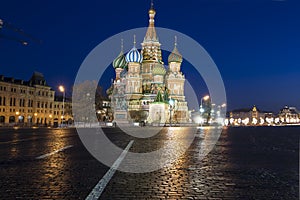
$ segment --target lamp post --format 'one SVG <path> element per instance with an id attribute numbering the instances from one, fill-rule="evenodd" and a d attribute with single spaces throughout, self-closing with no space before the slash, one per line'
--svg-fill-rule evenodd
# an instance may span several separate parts
<path id="1" fill-rule="evenodd" d="M 62 116 L 61 121 L 62 119 L 62 125 L 64 122 L 64 112 L 65 108 L 64 104 L 65 98 L 65 90 L 64 86 L 60 85 L 59 88 L 60 92 L 64 93 L 63 94 L 63 107 Z"/>
<path id="2" fill-rule="evenodd" d="M 18 118 L 14 121 L 18 121 L 17 122 L 18 125 L 20 121 L 19 120 L 19 115 L 20 113 L 18 111 L 15 113 L 17 117 Z"/>
<path id="3" fill-rule="evenodd" d="M 210 98 L 209 95 L 207 95 L 201 98 L 200 110 L 201 116 L 201 127 L 203 123 L 203 114 L 205 110 L 204 111 L 203 104 L 203 100 L 206 101 Z"/>
<path id="4" fill-rule="evenodd" d="M 34 119 L 36 125 L 37 123 L 37 115 L 39 114 L 35 113 L 34 114 Z"/>
<path id="5" fill-rule="evenodd" d="M 207 95 L 201 98 L 201 103 L 200 108 L 204 107 L 203 106 L 203 100 L 206 101 L 210 98 L 209 95 Z"/>
<path id="6" fill-rule="evenodd" d="M 50 113 L 49 118 L 50 118 L 49 123 L 49 124 L 51 128 L 52 120 L 52 115 Z"/>
<path id="7" fill-rule="evenodd" d="M 174 100 L 170 98 L 169 100 L 169 104 L 170 116 L 169 120 L 170 124 L 170 128 L 172 125 L 172 112 L 174 105 Z"/>

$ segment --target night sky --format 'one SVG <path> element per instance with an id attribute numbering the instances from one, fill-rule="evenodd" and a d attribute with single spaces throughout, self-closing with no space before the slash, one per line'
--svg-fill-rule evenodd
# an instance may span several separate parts
<path id="1" fill-rule="evenodd" d="M 176 1 L 172 0 L 154 0 L 154 5 L 157 12 L 156 19 L 156 26 L 172 29 L 184 33 L 199 42 L 210 55 L 218 67 L 226 87 L 228 109 L 250 107 L 255 105 L 264 110 L 271 110 L 276 112 L 285 105 L 295 106 L 300 109 L 300 62 L 299 58 L 300 48 L 300 1 L 296 0 L 194 0 Z M 123 31 L 148 25 L 148 10 L 150 6 L 150 0 L 111 1 L 60 1 L 56 0 L 48 1 L 29 0 L 25 1 L 10 0 L 1 2 L 0 11 L 0 19 L 4 20 L 23 30 L 41 42 L 29 39 L 6 28 L 0 29 L 0 34 L 23 39 L 28 39 L 29 45 L 24 46 L 15 41 L 0 38 L 0 74 L 26 80 L 30 78 L 34 70 L 44 74 L 49 85 L 55 89 L 61 84 L 67 85 L 70 92 L 78 69 L 89 52 L 100 43 L 109 37 Z M 207 90 L 201 80 L 194 80 L 190 71 L 189 63 L 184 62 L 182 67 L 187 79 L 195 85 L 199 97 L 206 94 Z M 107 71 L 107 75 L 100 80 L 104 82 L 103 86 L 107 87 L 110 79 L 114 76 L 111 66 Z"/>

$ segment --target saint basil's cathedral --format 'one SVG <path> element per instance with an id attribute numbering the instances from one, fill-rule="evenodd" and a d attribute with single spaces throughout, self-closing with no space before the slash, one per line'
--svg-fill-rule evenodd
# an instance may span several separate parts
<path id="1" fill-rule="evenodd" d="M 188 108 L 184 93 L 185 76 L 181 71 L 181 66 L 183 59 L 177 48 L 177 39 L 175 35 L 175 42 L 174 49 L 170 54 L 168 58 L 168 65 L 166 68 L 162 59 L 162 52 L 160 48 L 161 44 L 158 38 L 154 24 L 154 20 L 156 13 L 152 3 L 149 13 L 149 25 L 143 41 L 141 44 L 141 51 L 137 50 L 135 38 L 133 47 L 128 53 L 124 55 L 122 43 L 122 49 L 118 57 L 112 63 L 115 70 L 116 76 L 111 86 L 107 92 L 111 100 L 111 104 L 114 116 L 114 121 L 118 124 L 143 121 L 148 124 L 183 123 L 187 123 L 189 120 Z"/>

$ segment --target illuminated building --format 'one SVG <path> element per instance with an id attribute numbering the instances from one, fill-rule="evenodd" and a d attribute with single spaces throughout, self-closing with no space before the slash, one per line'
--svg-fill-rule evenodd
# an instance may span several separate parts
<path id="1" fill-rule="evenodd" d="M 229 118 L 226 119 L 227 123 L 225 124 L 229 125 L 240 126 L 240 125 L 247 126 L 251 126 L 262 125 L 266 123 L 266 117 L 272 118 L 273 117 L 273 113 L 269 112 L 261 111 L 255 106 L 252 107 L 254 108 L 248 109 L 237 109 L 230 112 L 229 113 Z"/>
<path id="2" fill-rule="evenodd" d="M 255 106 L 251 109 L 240 109 L 234 110 L 230 112 L 228 117 L 226 120 L 226 125 L 239 126 L 241 125 L 244 126 L 273 125 L 284 125 L 282 126 L 288 125 L 299 124 L 300 122 L 300 115 L 298 111 L 295 107 L 290 107 L 286 106 L 280 110 L 278 115 L 275 115 L 271 112 L 267 112 L 259 111 Z"/>
<path id="3" fill-rule="evenodd" d="M 32 76 L 29 81 L 26 81 L 9 77 L 0 76 L 0 125 L 22 125 L 26 126 L 37 125 L 53 125 L 54 123 L 61 124 L 62 122 L 62 102 L 58 101 L 55 101 L 55 92 L 46 82 L 42 73 L 34 72 Z M 69 112 L 65 117 L 65 119 L 70 119 L 72 122 L 72 114 Z M 71 108 L 71 102 L 66 102 L 65 107 Z"/>
<path id="4" fill-rule="evenodd" d="M 119 55 L 113 62 L 113 67 L 115 68 L 116 76 L 111 88 L 108 90 L 112 103 L 112 107 L 114 114 L 114 120 L 118 123 L 124 123 L 140 121 L 146 121 L 149 123 L 171 123 L 172 120 L 175 123 L 185 123 L 189 122 L 189 115 L 187 103 L 185 99 L 184 90 L 185 77 L 181 70 L 181 66 L 183 59 L 177 48 L 177 39 L 175 36 L 175 42 L 174 49 L 168 57 L 168 65 L 166 68 L 162 59 L 162 52 L 160 48 L 161 44 L 157 35 L 154 24 L 154 20 L 156 13 L 152 5 L 149 11 L 149 25 L 143 41 L 141 45 L 141 51 L 137 50 L 135 38 L 133 47 L 125 56 L 122 49 Z M 173 102 L 172 106 L 169 102 Z"/>
<path id="5" fill-rule="evenodd" d="M 299 123 L 299 119 L 300 117 L 299 112 L 295 107 L 291 107 L 285 106 L 285 107 L 281 109 L 278 115 L 279 121 L 280 122 L 284 124 L 290 124 Z"/>

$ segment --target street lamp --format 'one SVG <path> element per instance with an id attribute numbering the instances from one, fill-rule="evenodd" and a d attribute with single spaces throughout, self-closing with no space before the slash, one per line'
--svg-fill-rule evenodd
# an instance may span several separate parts
<path id="1" fill-rule="evenodd" d="M 50 119 L 49 122 L 50 127 L 52 123 L 52 115 L 50 114 L 49 117 Z"/>
<path id="2" fill-rule="evenodd" d="M 172 125 L 172 111 L 174 107 L 174 100 L 170 98 L 169 100 L 169 104 L 170 116 L 169 120 L 170 122 L 170 128 Z"/>
<path id="3" fill-rule="evenodd" d="M 36 124 L 37 122 L 37 115 L 39 114 L 35 113 L 34 112 L 35 122 Z"/>
<path id="4" fill-rule="evenodd" d="M 204 111 L 203 104 L 203 100 L 206 101 L 210 98 L 209 95 L 207 95 L 201 98 L 200 110 L 199 110 L 201 114 L 201 125 L 202 127 L 203 120 L 202 117 L 203 119 L 203 114 L 205 110 Z"/>
<path id="5" fill-rule="evenodd" d="M 200 107 L 204 106 L 203 105 L 203 100 L 206 101 L 211 97 L 208 95 L 207 95 L 201 98 L 201 106 Z"/>
<path id="6" fill-rule="evenodd" d="M 63 107 L 62 120 L 62 125 L 64 121 L 64 112 L 65 108 L 64 104 L 65 98 L 65 90 L 64 86 L 60 85 L 59 88 L 60 92 L 64 93 L 63 94 Z"/>
<path id="7" fill-rule="evenodd" d="M 21 122 L 19 120 L 19 115 L 20 113 L 18 111 L 15 113 L 17 117 L 17 123 Z M 16 120 L 15 119 L 15 121 L 16 121 Z"/>

